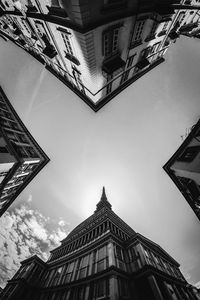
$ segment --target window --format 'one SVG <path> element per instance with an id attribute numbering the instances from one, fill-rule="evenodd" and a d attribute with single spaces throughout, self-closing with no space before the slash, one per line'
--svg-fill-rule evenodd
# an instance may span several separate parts
<path id="1" fill-rule="evenodd" d="M 137 41 L 140 41 L 142 37 L 142 33 L 144 28 L 145 22 L 145 20 L 140 20 L 142 21 L 138 21 L 136 22 L 134 32 L 132 37 L 131 44 Z"/>
<path id="2" fill-rule="evenodd" d="M 152 47 L 150 46 L 146 48 L 141 51 L 141 57 L 140 55 L 141 59 L 142 59 L 146 58 L 150 55 L 152 51 Z"/>
<path id="3" fill-rule="evenodd" d="M 0 177 L 8 175 L 7 174 L 7 172 L 2 172 L 4 171 L 0 172 Z"/>
<path id="4" fill-rule="evenodd" d="M 89 255 L 87 255 L 81 259 L 80 267 L 79 272 L 79 279 L 83 278 L 87 276 L 87 274 L 89 263 Z"/>
<path id="5" fill-rule="evenodd" d="M 116 244 L 115 251 L 115 255 L 117 259 L 117 264 L 118 268 L 123 269 L 121 270 L 125 270 L 124 256 L 123 249 L 117 245 Z"/>
<path id="6" fill-rule="evenodd" d="M 64 277 L 64 283 L 67 283 L 71 281 L 72 275 L 74 268 L 75 262 L 70 263 L 67 267 L 66 266 Z"/>
<path id="7" fill-rule="evenodd" d="M 107 78 L 107 83 L 108 83 L 106 87 L 106 94 L 109 94 L 112 90 L 112 82 L 108 82 L 112 80 L 113 76 L 112 75 L 108 75 Z"/>
<path id="8" fill-rule="evenodd" d="M 200 151 L 200 147 L 198 146 L 192 146 L 194 147 L 190 147 L 186 148 L 186 149 L 177 160 L 180 161 L 190 162 L 194 160 L 194 159 Z"/>
<path id="9" fill-rule="evenodd" d="M 154 53 L 157 52 L 159 48 L 161 43 L 159 42 L 155 44 L 152 46 L 152 51 L 150 52 Z"/>
<path id="10" fill-rule="evenodd" d="M 38 156 L 35 150 L 31 147 L 27 147 L 27 149 L 26 149 L 28 153 L 29 156 L 33 158 L 39 157 Z"/>
<path id="11" fill-rule="evenodd" d="M 121 84 L 128 80 L 129 75 L 130 71 L 131 70 L 128 70 L 126 71 L 122 74 L 120 84 Z"/>
<path id="12" fill-rule="evenodd" d="M 96 299 L 103 297 L 105 297 L 107 294 L 107 288 L 106 279 L 102 279 L 104 280 L 99 280 L 96 284 L 96 291 L 95 295 L 96 294 L 95 296 L 98 298 Z"/>
<path id="13" fill-rule="evenodd" d="M 129 57 L 128 56 L 127 63 L 127 68 L 131 67 L 135 56 L 137 54 L 135 54 L 133 55 Z"/>
<path id="14" fill-rule="evenodd" d="M 108 267 L 108 259 L 107 246 L 105 246 L 97 250 L 96 255 L 96 261 L 94 265 L 94 271 L 96 272 L 100 272 L 104 270 Z"/>
<path id="15" fill-rule="evenodd" d="M 53 281 L 54 285 L 56 285 L 60 283 L 61 273 L 63 269 L 62 265 L 61 267 L 57 268 L 55 272 L 54 279 L 54 283 Z"/>
<path id="16" fill-rule="evenodd" d="M 106 89 L 106 94 L 107 94 L 111 93 L 112 89 L 112 82 L 111 82 L 107 84 Z"/>
<path id="17" fill-rule="evenodd" d="M 8 151 L 6 147 L 2 147 L 1 145 L 0 149 L 0 153 L 8 153 Z"/>
<path id="18" fill-rule="evenodd" d="M 21 21 L 29 34 L 31 34 L 31 31 L 28 25 L 26 20 L 23 18 L 21 18 Z"/>
<path id="19" fill-rule="evenodd" d="M 45 29 L 43 23 L 39 21 L 35 21 L 35 26 L 37 30 L 37 31 L 41 38 L 44 34 L 45 32 Z"/>
<path id="20" fill-rule="evenodd" d="M 69 34 L 65 33 L 67 34 L 63 33 L 61 33 L 62 38 L 65 45 L 65 46 L 67 53 L 73 56 L 74 55 L 73 52 L 71 44 L 69 37 Z"/>
<path id="21" fill-rule="evenodd" d="M 177 20 L 179 22 L 180 26 L 181 24 L 185 18 L 185 13 L 184 12 L 180 12 Z"/>
<path id="22" fill-rule="evenodd" d="M 128 297 L 129 296 L 128 293 L 129 288 L 128 285 L 128 280 L 124 278 L 120 278 L 118 282 L 119 286 L 119 292 L 120 296 L 124 297 Z"/>
<path id="23" fill-rule="evenodd" d="M 119 32 L 120 28 L 119 27 L 115 27 L 115 28 L 108 30 L 103 33 L 103 55 L 106 57 L 108 57 L 117 53 L 118 47 L 119 36 Z"/>
<path id="24" fill-rule="evenodd" d="M 154 37 L 156 32 L 157 27 L 157 23 L 155 20 L 152 25 L 152 27 L 149 35 L 150 37 Z"/>
<path id="25" fill-rule="evenodd" d="M 166 31 L 167 27 L 168 27 L 169 21 L 166 21 L 164 24 L 162 31 Z"/>
<path id="26" fill-rule="evenodd" d="M 81 74 L 79 70 L 74 66 L 72 67 L 73 71 L 72 72 L 77 86 L 80 91 L 84 93 L 85 93 L 84 85 L 83 84 L 81 78 Z"/>

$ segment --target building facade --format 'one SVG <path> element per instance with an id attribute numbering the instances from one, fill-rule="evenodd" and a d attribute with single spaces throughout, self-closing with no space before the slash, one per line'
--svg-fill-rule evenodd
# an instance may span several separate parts
<path id="1" fill-rule="evenodd" d="M 60 246 L 53 250 L 49 259 L 46 263 L 36 256 L 29 258 L 22 262 L 20 268 L 4 289 L 0 299 L 13 300 L 23 299 L 24 300 L 62 300 L 92 300 L 96 299 L 125 300 L 168 300 L 193 300 L 198 299 L 190 285 L 189 286 L 179 269 L 179 264 L 165 251 L 160 246 L 136 232 L 114 213 L 103 188 L 101 199 L 97 204 L 95 212 L 88 218 L 80 224 L 62 241 Z"/>
<path id="2" fill-rule="evenodd" d="M 126 87 L 164 61 L 164 56 L 170 45 L 179 35 L 178 31 L 183 23 L 189 24 L 193 22 L 198 23 L 199 17 L 196 9 L 192 17 L 191 10 L 179 10 L 168 7 L 167 3 L 184 3 L 188 4 L 188 0 L 176 1 L 162 0 L 162 4 L 158 5 L 159 1 L 147 0 L 90 0 L 86 1 L 80 0 L 0 0 L 0 36 L 5 40 L 10 40 L 41 62 L 46 68 L 71 89 L 95 111 L 97 111 Z M 197 4 L 198 0 L 191 0 L 190 4 Z"/>
<path id="3" fill-rule="evenodd" d="M 24 125 L 15 111 L 2 89 L 0 87 L 0 216 L 4 213 L 24 188 L 47 163 L 49 159 L 33 138 Z"/>
<path id="4" fill-rule="evenodd" d="M 198 219 L 200 220 L 200 119 L 185 139 L 183 143 L 169 160 L 164 166 L 163 168 L 174 182 L 185 198 L 188 203 L 195 213 Z"/>

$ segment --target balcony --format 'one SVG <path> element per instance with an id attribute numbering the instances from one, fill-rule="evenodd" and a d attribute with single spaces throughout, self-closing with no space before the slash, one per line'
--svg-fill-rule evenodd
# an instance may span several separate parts
<path id="1" fill-rule="evenodd" d="M 140 39 L 141 40 L 133 41 L 130 45 L 130 49 L 140 46 L 142 44 L 142 40 Z"/>
<path id="2" fill-rule="evenodd" d="M 172 32 L 171 30 L 168 36 L 171 40 L 174 40 L 178 38 L 179 36 L 179 34 L 175 31 L 172 30 Z"/>
<path id="3" fill-rule="evenodd" d="M 103 62 L 102 71 L 109 75 L 114 74 L 112 73 L 120 69 L 123 69 L 125 65 L 125 61 L 123 61 L 119 55 L 117 56 L 115 56 L 110 59 Z"/>
<path id="4" fill-rule="evenodd" d="M 26 45 L 26 41 L 22 39 L 18 38 L 20 39 L 17 39 L 17 44 L 18 42 L 21 46 L 25 46 Z"/>
<path id="5" fill-rule="evenodd" d="M 79 60 L 74 56 L 66 52 L 65 53 L 65 57 L 69 60 L 75 64 L 79 66 L 80 64 Z"/>
<path id="6" fill-rule="evenodd" d="M 194 28 L 198 27 L 198 23 L 196 22 L 197 23 L 192 23 L 185 25 L 184 25 L 179 28 L 179 32 L 182 33 L 187 33 L 194 29 Z"/>
<path id="7" fill-rule="evenodd" d="M 148 59 L 146 58 L 145 58 L 141 60 L 136 64 L 136 67 L 140 69 L 141 70 L 145 68 L 150 65 L 150 63 Z"/>
<path id="8" fill-rule="evenodd" d="M 59 1 L 57 0 L 52 0 L 51 2 L 51 6 L 46 6 L 49 11 L 49 15 L 52 15 L 57 16 L 63 18 L 69 17 L 68 16 L 64 8 L 61 7 Z"/>
<path id="9" fill-rule="evenodd" d="M 146 37 L 145 42 L 148 42 L 154 39 L 155 39 L 155 34 L 151 35 L 150 35 Z"/>
<path id="10" fill-rule="evenodd" d="M 21 30 L 19 28 L 15 28 L 15 31 L 14 29 L 13 34 L 17 35 L 18 36 L 22 34 Z"/>
<path id="11" fill-rule="evenodd" d="M 28 2 L 26 6 L 27 6 L 27 11 L 28 13 L 32 12 L 30 13 L 34 12 L 38 12 L 37 8 L 35 8 L 37 7 L 33 5 L 31 1 L 32 0 L 28 0 Z"/>
<path id="12" fill-rule="evenodd" d="M 49 13 L 47 14 L 57 16 L 63 18 L 67 18 L 68 16 L 65 10 L 59 7 L 53 7 L 47 6 L 47 8 L 49 11 Z"/>
<path id="13" fill-rule="evenodd" d="M 44 54 L 50 58 L 52 59 L 53 58 L 57 55 L 57 53 L 53 45 L 49 45 L 45 47 L 42 52 Z"/>
<path id="14" fill-rule="evenodd" d="M 161 36 L 166 35 L 166 30 L 163 30 L 159 32 L 157 36 L 160 37 Z"/>

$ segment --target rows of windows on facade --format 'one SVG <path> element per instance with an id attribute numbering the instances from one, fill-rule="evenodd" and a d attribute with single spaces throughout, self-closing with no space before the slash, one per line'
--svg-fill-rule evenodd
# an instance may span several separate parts
<path id="1" fill-rule="evenodd" d="M 193 126 L 192 130 L 183 143 L 180 147 L 165 165 L 164 168 L 169 175 L 175 183 L 185 198 L 188 203 L 195 213 L 198 219 L 200 220 L 200 159 L 200 119 L 195 126 Z"/>
<path id="2" fill-rule="evenodd" d="M 197 291 L 193 286 L 189 285 L 180 271 L 178 263 L 164 250 L 160 246 L 136 232 L 114 213 L 103 188 L 101 199 L 97 204 L 95 212 L 88 218 L 80 224 L 62 241 L 60 246 L 51 251 L 51 255 L 49 259 L 46 263 L 36 256 L 27 259 L 21 263 L 21 266 L 12 279 L 8 281 L 7 285 L 1 293 L 1 299 L 47 300 L 96 300 L 94 299 L 127 300 L 135 299 L 142 300 L 163 300 L 167 299 L 176 300 L 193 300 L 198 299 Z"/>
<path id="3" fill-rule="evenodd" d="M 26 128 L 15 111 L 1 88 L 0 89 L 0 216 L 2 215 L 25 187 L 49 160 L 46 155 L 35 141 Z"/>
<path id="4" fill-rule="evenodd" d="M 163 57 L 170 45 L 182 34 L 199 38 L 199 15 L 198 10 L 160 10 L 152 7 L 154 1 L 150 0 L 145 1 L 119 0 L 80 1 L 70 0 L 28 0 L 22 1 L 0 0 L 0 35 L 3 39 L 12 41 L 44 64 L 48 70 L 61 80 L 95 110 L 104 104 L 130 84 L 163 61 Z M 198 4 L 197 0 L 188 1 L 184 0 L 175 2 Z"/>

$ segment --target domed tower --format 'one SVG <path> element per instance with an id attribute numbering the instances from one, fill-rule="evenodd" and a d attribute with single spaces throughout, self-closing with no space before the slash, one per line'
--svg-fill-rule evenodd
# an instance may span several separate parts
<path id="1" fill-rule="evenodd" d="M 22 266 L 4 290 L 1 299 L 48 300 L 98 300 L 130 300 L 135 299 L 140 300 L 193 299 L 192 292 L 188 290 L 187 283 L 184 278 L 179 269 L 179 264 L 158 245 L 141 235 L 137 233 L 112 211 L 112 207 L 106 196 L 105 188 L 103 188 L 101 199 L 96 205 L 96 209 L 92 215 L 80 224 L 62 241 L 60 246 L 53 250 L 49 259 L 46 263 L 42 262 L 37 256 L 32 257 L 22 262 Z"/>

